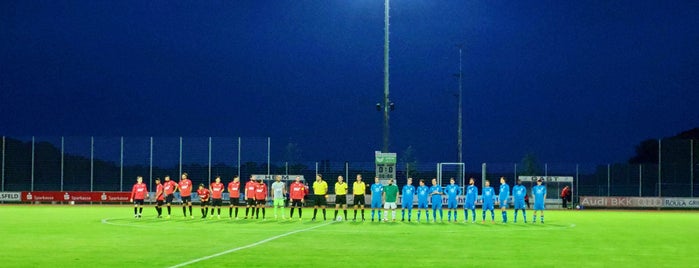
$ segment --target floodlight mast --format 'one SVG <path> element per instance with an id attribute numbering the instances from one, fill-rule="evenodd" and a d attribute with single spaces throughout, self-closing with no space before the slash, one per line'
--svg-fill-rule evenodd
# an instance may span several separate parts
<path id="1" fill-rule="evenodd" d="M 385 32 L 384 37 L 384 87 L 383 110 L 383 147 L 382 152 L 386 153 L 389 152 L 389 134 L 390 130 L 389 121 L 389 56 L 389 0 L 385 0 L 384 19 Z"/>

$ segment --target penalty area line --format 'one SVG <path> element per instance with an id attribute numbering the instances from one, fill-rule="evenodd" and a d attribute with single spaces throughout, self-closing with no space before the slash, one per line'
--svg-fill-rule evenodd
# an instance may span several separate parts
<path id="1" fill-rule="evenodd" d="M 282 234 L 275 236 L 247 245 L 239 247 L 234 248 L 214 254 L 207 256 L 195 259 L 175 265 L 167 267 L 170 268 L 175 268 L 182 267 L 202 261 L 206 260 L 227 254 L 241 250 L 257 246 L 274 240 L 288 236 L 294 234 L 311 230 L 329 225 L 335 223 L 331 221 L 331 222 L 303 229 L 293 231 Z"/>

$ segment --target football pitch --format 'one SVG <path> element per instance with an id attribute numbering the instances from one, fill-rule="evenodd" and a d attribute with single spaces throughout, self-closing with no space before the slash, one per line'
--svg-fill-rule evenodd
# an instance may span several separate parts
<path id="1" fill-rule="evenodd" d="M 546 211 L 546 223 L 531 224 L 532 210 L 527 210 L 528 224 L 512 223 L 513 211 L 508 210 L 510 223 L 501 224 L 501 215 L 496 211 L 496 223 L 463 223 L 463 210 L 459 214 L 459 223 L 447 223 L 447 214 L 444 210 L 444 223 L 423 223 L 415 223 L 416 213 L 413 209 L 413 223 L 400 222 L 400 212 L 396 213 L 399 222 L 370 222 L 370 211 L 366 210 L 367 222 L 311 221 L 312 209 L 304 209 L 304 220 L 274 220 L 272 209 L 267 208 L 267 220 L 229 220 L 227 207 L 222 210 L 222 219 L 200 219 L 200 209 L 194 206 L 195 219 L 183 218 L 180 207 L 173 207 L 172 219 L 156 219 L 153 207 L 144 208 L 143 218 L 134 220 L 131 206 L 49 205 L 0 205 L 0 258 L 3 267 L 299 267 L 319 266 L 348 267 L 455 267 L 459 266 L 484 267 L 685 267 L 698 265 L 699 213 L 683 211 L 656 212 L 652 211 Z M 332 218 L 333 210 L 328 209 L 328 219 Z M 478 209 L 477 218 L 482 216 Z"/>

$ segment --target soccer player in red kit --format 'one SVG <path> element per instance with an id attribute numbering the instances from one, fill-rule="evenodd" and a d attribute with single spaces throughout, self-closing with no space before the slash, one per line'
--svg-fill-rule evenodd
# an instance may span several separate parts
<path id="1" fill-rule="evenodd" d="M 162 207 L 164 203 L 164 195 L 163 186 L 161 183 L 159 178 L 156 178 L 155 182 L 156 184 L 156 192 L 155 194 L 156 204 L 155 208 L 158 214 L 157 218 L 162 218 Z"/>
<path id="2" fill-rule="evenodd" d="M 215 181 L 214 183 L 211 183 L 210 188 L 211 193 L 212 197 L 212 209 L 216 208 L 217 210 L 217 218 L 221 219 L 220 218 L 221 209 L 222 203 L 222 196 L 225 189 L 225 187 L 223 183 L 221 183 L 221 179 L 220 176 L 216 176 Z M 212 217 L 213 215 L 213 210 L 212 212 Z"/>
<path id="3" fill-rule="evenodd" d="M 192 212 L 192 207 L 191 194 L 193 185 L 192 184 L 191 180 L 188 179 L 188 175 L 187 173 L 183 173 L 180 181 L 178 184 L 178 188 L 180 192 L 181 197 L 183 206 L 182 209 L 185 217 L 186 219 L 186 207 L 188 206 L 191 218 L 194 218 Z"/>
<path id="4" fill-rule="evenodd" d="M 229 200 L 230 204 L 229 211 L 229 218 L 233 219 L 233 207 L 235 207 L 235 217 L 237 220 L 238 216 L 238 212 L 240 193 L 240 184 L 239 177 L 236 175 L 233 180 L 228 184 Z"/>
<path id="5" fill-rule="evenodd" d="M 170 218 L 171 212 L 171 204 L 174 198 L 174 193 L 176 190 L 178 186 L 174 181 L 170 180 L 170 176 L 168 175 L 164 177 L 164 179 L 163 188 L 165 200 L 165 205 L 166 203 L 168 213 L 167 218 Z"/>
<path id="6" fill-rule="evenodd" d="M 202 214 L 202 218 L 206 218 L 207 214 L 209 201 L 210 197 L 210 191 L 204 187 L 204 183 L 200 184 L 198 189 L 197 192 L 200 198 L 201 210 Z"/>
<path id="7" fill-rule="evenodd" d="M 289 188 L 290 190 L 289 198 L 291 199 L 291 204 L 290 219 L 292 219 L 294 212 L 294 208 L 298 208 L 299 212 L 299 218 L 301 221 L 302 215 L 302 210 L 304 199 L 306 192 L 306 187 L 300 180 L 300 176 L 295 177 L 295 182 L 292 183 Z"/>
<path id="8" fill-rule="evenodd" d="M 257 187 L 257 183 L 255 181 L 253 176 L 251 175 L 249 180 L 245 185 L 245 189 L 246 209 L 245 218 L 246 220 L 248 216 L 248 212 L 252 207 L 252 213 L 250 217 L 254 217 L 255 211 L 255 191 Z"/>
<path id="9" fill-rule="evenodd" d="M 141 218 L 141 214 L 143 209 L 144 201 L 148 196 L 148 191 L 146 185 L 142 182 L 143 180 L 142 176 L 137 176 L 137 183 L 133 185 L 131 194 L 130 198 L 130 202 L 134 202 L 134 218 Z"/>
<path id="10" fill-rule="evenodd" d="M 259 213 L 261 207 L 262 211 L 263 221 L 265 218 L 265 210 L 266 200 L 268 192 L 267 187 L 263 180 L 264 179 L 259 179 L 259 183 L 257 183 L 255 192 L 256 206 L 256 219 L 260 218 L 259 217 Z"/>

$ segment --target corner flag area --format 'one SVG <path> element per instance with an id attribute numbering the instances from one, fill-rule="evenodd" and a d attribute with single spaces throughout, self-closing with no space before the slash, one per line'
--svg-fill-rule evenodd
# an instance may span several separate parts
<path id="1" fill-rule="evenodd" d="M 699 221 L 699 213 L 692 211 L 609 211 L 601 210 L 545 211 L 546 223 L 531 223 L 532 211 L 527 211 L 528 223 L 503 223 L 480 222 L 481 210 L 476 223 L 464 223 L 461 214 L 458 223 L 435 223 L 415 222 L 415 210 L 411 222 L 400 222 L 400 211 L 396 222 L 347 221 L 311 221 L 312 211 L 306 208 L 303 220 L 248 219 L 185 218 L 177 212 L 170 219 L 156 218 L 152 207 L 145 208 L 143 219 L 134 219 L 131 206 L 55 206 L 0 205 L 0 237 L 4 238 L 0 246 L 3 267 L 221 267 L 225 266 L 248 267 L 306 267 L 319 264 L 337 267 L 445 267 L 467 266 L 514 267 L 523 265 L 533 267 L 674 267 L 684 267 L 697 263 L 696 243 L 699 239 L 696 225 Z"/>

